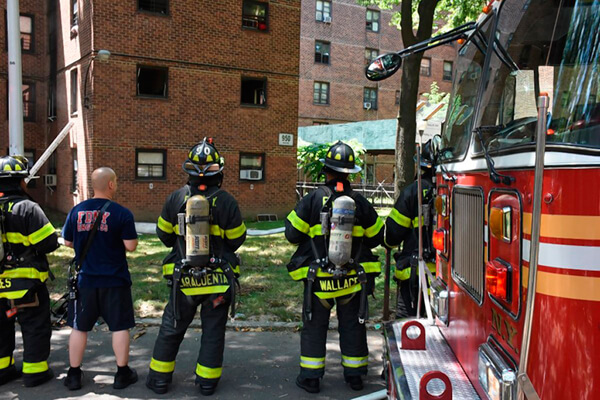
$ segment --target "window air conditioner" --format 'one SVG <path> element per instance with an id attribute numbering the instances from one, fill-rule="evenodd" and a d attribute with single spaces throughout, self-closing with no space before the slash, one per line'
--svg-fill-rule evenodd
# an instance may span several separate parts
<path id="1" fill-rule="evenodd" d="M 323 22 L 325 23 L 329 23 L 327 24 L 331 23 L 332 20 L 330 16 L 324 16 L 323 18 Z"/>
<path id="2" fill-rule="evenodd" d="M 363 107 L 365 108 L 363 109 L 370 110 L 372 105 L 370 102 L 364 102 Z"/>
<path id="3" fill-rule="evenodd" d="M 47 174 L 49 175 L 44 175 L 44 180 L 45 186 L 50 187 L 55 187 L 57 184 L 57 175 L 55 174 Z"/>
<path id="4" fill-rule="evenodd" d="M 262 171 L 260 170 L 240 170 L 240 179 L 247 180 L 262 180 Z"/>

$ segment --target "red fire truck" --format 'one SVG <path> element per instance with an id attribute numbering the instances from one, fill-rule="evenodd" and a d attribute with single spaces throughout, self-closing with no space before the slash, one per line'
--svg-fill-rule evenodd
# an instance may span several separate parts
<path id="1" fill-rule="evenodd" d="M 431 390 L 418 390 L 423 374 L 436 369 L 449 376 L 454 398 L 571 400 L 600 399 L 600 0 L 508 0 L 491 2 L 477 21 L 396 53 L 381 55 L 366 69 L 367 76 L 374 80 L 384 79 L 399 69 L 402 57 L 456 40 L 459 44 L 449 108 L 439 150 L 435 207 L 436 229 L 433 240 L 437 253 L 437 273 L 429 291 L 435 317 L 433 327 L 425 321 L 426 351 L 406 349 L 409 339 L 401 339 L 405 321 L 386 324 L 386 368 L 389 398 L 429 398 Z"/>

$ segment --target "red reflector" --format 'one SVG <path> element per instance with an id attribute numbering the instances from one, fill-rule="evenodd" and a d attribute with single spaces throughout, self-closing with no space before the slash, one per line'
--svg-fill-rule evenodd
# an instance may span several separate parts
<path id="1" fill-rule="evenodd" d="M 509 269 L 510 267 L 496 260 L 491 260 L 486 265 L 486 283 L 489 294 L 508 303 L 509 301 L 509 283 L 510 273 Z"/>
<path id="2" fill-rule="evenodd" d="M 432 239 L 432 242 L 435 249 L 443 253 L 446 253 L 446 233 L 445 229 L 441 228 L 434 231 Z"/>

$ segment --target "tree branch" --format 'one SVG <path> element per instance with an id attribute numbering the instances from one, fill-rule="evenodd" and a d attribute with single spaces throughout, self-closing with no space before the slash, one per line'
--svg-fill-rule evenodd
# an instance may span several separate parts
<path id="1" fill-rule="evenodd" d="M 418 0 L 405 0 L 401 2 L 401 34 L 404 48 L 408 47 L 416 43 L 418 41 L 413 33 L 412 2 Z"/>
<path id="2" fill-rule="evenodd" d="M 428 39 L 432 36 L 433 28 L 433 18 L 435 14 L 435 10 L 440 0 L 421 0 L 418 7 L 419 21 L 419 26 L 417 31 L 416 40 L 420 42 L 421 41 Z"/>

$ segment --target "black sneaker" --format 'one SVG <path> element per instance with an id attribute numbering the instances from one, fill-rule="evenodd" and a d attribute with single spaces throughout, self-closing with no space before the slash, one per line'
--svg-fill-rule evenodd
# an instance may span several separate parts
<path id="1" fill-rule="evenodd" d="M 138 378 L 137 372 L 133 369 L 128 367 L 123 372 L 119 371 L 115 374 L 115 377 L 113 387 L 115 389 L 123 389 L 136 382 L 137 382 Z"/>
<path id="2" fill-rule="evenodd" d="M 49 369 L 43 372 L 31 374 L 23 374 L 23 382 L 26 387 L 34 387 L 42 384 L 52 379 L 54 376 L 52 369 Z"/>
<path id="3" fill-rule="evenodd" d="M 296 380 L 296 385 L 301 388 L 310 393 L 319 393 L 320 391 L 320 380 L 317 378 L 308 378 L 302 379 L 298 376 Z"/>
<path id="4" fill-rule="evenodd" d="M 163 379 L 152 378 L 149 376 L 147 376 L 146 383 L 146 387 L 147 387 L 155 393 L 158 394 L 164 394 L 168 392 L 169 385 L 171 380 Z"/>
<path id="5" fill-rule="evenodd" d="M 344 378 L 345 382 L 349 385 L 352 390 L 359 391 L 363 389 L 363 385 L 362 378 L 359 376 L 345 376 Z"/>
<path id="6" fill-rule="evenodd" d="M 0 375 L 0 386 L 8 383 L 12 381 L 21 377 L 22 376 L 22 372 L 21 371 L 16 369 L 15 365 L 11 365 L 3 371 Z"/>
<path id="7" fill-rule="evenodd" d="M 70 367 L 68 371 L 67 375 L 64 381 L 64 386 L 66 386 L 69 390 L 73 391 L 74 390 L 78 390 L 82 388 L 82 380 L 83 374 L 80 368 L 74 368 Z"/>

